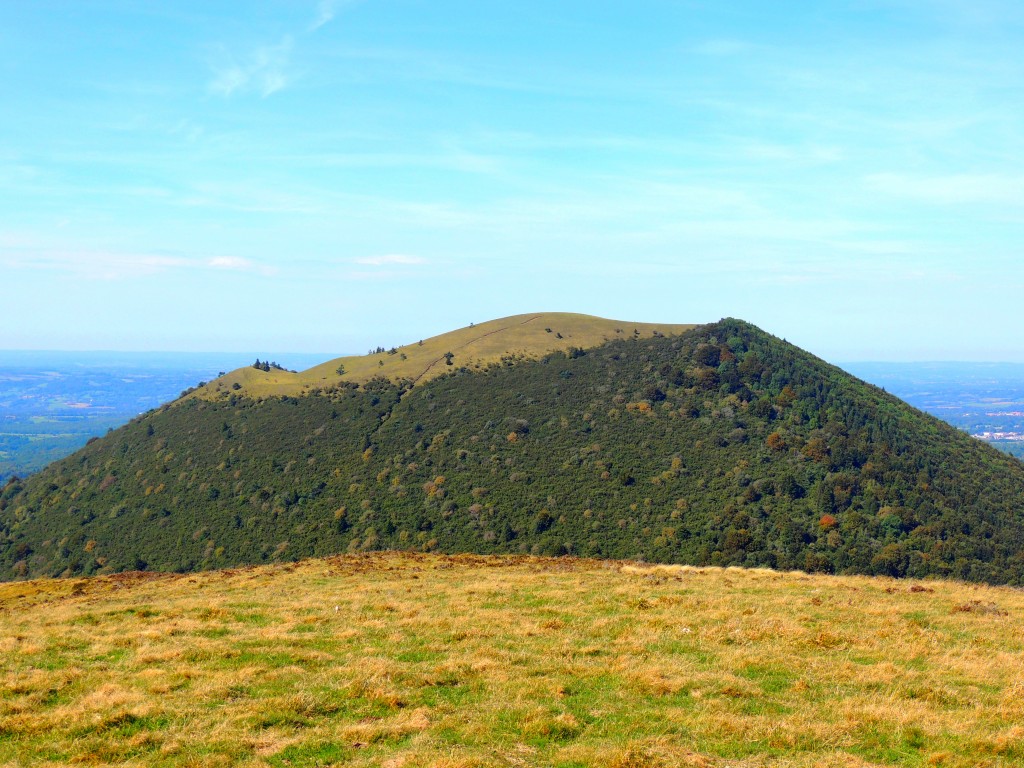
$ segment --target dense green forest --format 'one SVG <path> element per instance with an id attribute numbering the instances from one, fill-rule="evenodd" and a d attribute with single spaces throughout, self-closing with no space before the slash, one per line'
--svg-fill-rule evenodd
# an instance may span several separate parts
<path id="1" fill-rule="evenodd" d="M 152 411 L 24 482 L 10 482 L 0 494 L 0 578 L 87 574 L 128 569 L 189 570 L 299 558 L 343 551 L 386 549 L 561 554 L 833 572 L 952 577 L 997 583 L 1024 584 L 1024 464 L 747 323 L 725 320 L 678 336 L 623 340 L 531 361 L 509 359 L 484 371 L 457 370 L 420 386 L 380 379 L 292 397 L 252 400 L 228 393 L 220 401 L 187 400 Z"/>
<path id="2" fill-rule="evenodd" d="M 1015 442 L 1004 441 L 991 443 L 994 447 L 1019 459 L 1024 459 L 1024 442 L 1014 441 Z"/>

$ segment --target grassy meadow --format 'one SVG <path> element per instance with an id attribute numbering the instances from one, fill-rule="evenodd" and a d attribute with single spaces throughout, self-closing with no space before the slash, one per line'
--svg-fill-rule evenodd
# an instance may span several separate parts
<path id="1" fill-rule="evenodd" d="M 1007 766 L 1024 764 L 1024 591 L 947 582 L 918 582 L 750 570 L 656 566 L 560 558 L 366 554 L 289 564 L 186 575 L 137 574 L 1 584 L 0 593 L 0 765 L 307 766 L 618 766 Z"/>

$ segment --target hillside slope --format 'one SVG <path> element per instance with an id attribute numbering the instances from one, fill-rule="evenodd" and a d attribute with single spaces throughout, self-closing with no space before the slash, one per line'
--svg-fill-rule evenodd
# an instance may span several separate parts
<path id="1" fill-rule="evenodd" d="M 1024 465 L 748 324 L 730 319 L 672 337 L 630 338 L 534 360 L 493 364 L 478 371 L 461 367 L 414 387 L 382 378 L 312 391 L 306 396 L 253 399 L 225 393 L 217 400 L 192 400 L 148 414 L 23 483 L 0 492 L 0 576 L 71 575 L 131 569 L 190 570 L 383 548 L 493 553 L 570 554 L 655 561 L 914 576 L 937 575 L 1000 583 L 1024 583 Z"/>
<path id="2" fill-rule="evenodd" d="M 1024 594 L 1005 588 L 749 570 L 656 566 L 575 559 L 417 555 L 388 553 L 180 576 L 145 574 L 0 585 L 0 765 L 308 766 L 610 766 L 614 768 L 718 767 L 861 768 L 884 766 L 968 768 L 1020 765 L 1024 755 L 1021 641 L 1024 624 Z"/>

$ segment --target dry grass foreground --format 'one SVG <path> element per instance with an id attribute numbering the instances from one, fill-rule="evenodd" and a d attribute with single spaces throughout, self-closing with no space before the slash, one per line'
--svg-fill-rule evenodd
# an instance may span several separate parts
<path id="1" fill-rule="evenodd" d="M 372 554 L 183 576 L 132 574 L 75 581 L 42 581 L 0 585 L 0 764 L 8 765 L 479 766 L 1007 766 L 1024 764 L 1024 593 L 1007 588 L 708 568 L 652 567 L 584 560 Z"/>

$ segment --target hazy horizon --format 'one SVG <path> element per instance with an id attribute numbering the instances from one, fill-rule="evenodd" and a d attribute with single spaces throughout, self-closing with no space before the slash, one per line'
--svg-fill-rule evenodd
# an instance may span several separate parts
<path id="1" fill-rule="evenodd" d="M 309 367 L 334 358 L 366 354 L 367 350 L 356 352 L 311 352 L 305 351 L 283 352 L 216 350 L 218 351 L 158 350 L 99 349 L 71 350 L 67 349 L 0 349 L 0 365 L 9 365 L 17 357 L 28 358 L 32 356 L 57 355 L 72 357 L 78 356 L 85 357 L 89 356 L 175 358 L 216 361 L 219 357 L 242 359 L 241 365 L 257 358 L 282 362 L 290 357 L 309 362 Z M 917 360 L 850 359 L 846 360 L 826 360 L 832 364 L 841 367 L 846 365 L 867 366 L 877 365 L 895 368 L 903 366 L 920 368 L 930 366 L 999 366 L 1024 372 L 1024 362 L 1005 360 Z"/>

